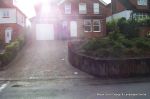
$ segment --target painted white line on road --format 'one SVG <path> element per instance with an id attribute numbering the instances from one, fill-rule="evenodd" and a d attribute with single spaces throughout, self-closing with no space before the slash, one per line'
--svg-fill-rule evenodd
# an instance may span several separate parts
<path id="1" fill-rule="evenodd" d="M 6 82 L 6 83 L 1 85 L 0 88 L 0 92 L 7 87 L 10 82 Z"/>

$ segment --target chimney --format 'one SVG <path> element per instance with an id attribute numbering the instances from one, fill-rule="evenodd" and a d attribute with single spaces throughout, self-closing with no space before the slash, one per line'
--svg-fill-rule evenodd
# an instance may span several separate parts
<path id="1" fill-rule="evenodd" d="M 2 0 L 5 4 L 12 5 L 14 4 L 14 0 Z"/>
<path id="2" fill-rule="evenodd" d="M 116 2 L 118 1 L 114 0 L 111 0 L 111 10 L 113 15 L 116 11 Z"/>

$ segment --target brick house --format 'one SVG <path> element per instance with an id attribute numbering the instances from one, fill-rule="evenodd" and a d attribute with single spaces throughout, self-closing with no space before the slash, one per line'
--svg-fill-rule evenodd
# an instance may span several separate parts
<path id="1" fill-rule="evenodd" d="M 13 5 L 13 0 L 0 0 L 0 40 L 4 42 L 2 43 L 10 43 L 12 41 L 17 38 L 18 35 L 19 37 L 19 34 L 24 28 L 26 24 L 26 17 L 17 7 Z"/>
<path id="2" fill-rule="evenodd" d="M 113 19 L 117 19 L 123 17 L 125 17 L 127 19 L 134 18 L 138 20 L 140 19 L 147 18 L 150 16 L 150 0 L 111 0 L 111 3 L 107 5 L 107 21 L 110 21 L 112 18 L 113 16 Z"/>
<path id="3" fill-rule="evenodd" d="M 43 5 L 43 8 L 41 3 L 35 6 L 36 12 L 37 13 L 36 17 L 32 18 L 31 20 L 33 28 L 33 32 L 34 31 L 36 35 L 35 36 L 37 40 L 49 40 L 60 39 L 79 38 L 99 37 L 101 37 L 105 36 L 106 32 L 106 5 L 103 1 L 95 0 L 62 0 L 59 2 L 55 2 L 45 3 L 49 5 Z M 45 14 L 44 11 L 41 10 L 43 9 L 49 9 Z M 40 34 L 44 34 L 44 36 L 42 35 Z M 49 36 L 54 36 L 52 37 Z"/>
<path id="4" fill-rule="evenodd" d="M 111 3 L 107 5 L 107 19 L 106 17 L 107 22 L 112 20 L 113 19 L 118 19 L 122 17 L 123 17 L 127 19 L 132 19 L 141 20 L 146 18 L 150 18 L 150 0 L 111 0 Z M 147 33 L 150 33 L 150 27 L 148 26 L 143 26 L 139 27 L 139 32 L 140 36 L 144 36 L 149 34 Z"/>

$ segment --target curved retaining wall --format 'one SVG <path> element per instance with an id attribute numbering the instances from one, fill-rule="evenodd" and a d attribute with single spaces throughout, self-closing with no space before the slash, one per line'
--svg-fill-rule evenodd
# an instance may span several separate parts
<path id="1" fill-rule="evenodd" d="M 69 43 L 68 51 L 68 55 L 69 61 L 71 64 L 73 66 L 83 71 L 96 76 L 103 77 L 113 77 L 117 78 L 124 77 L 144 76 L 150 76 L 150 58 L 143 58 L 125 59 L 103 59 L 95 58 L 83 55 L 78 53 L 74 50 L 73 45 L 70 45 Z"/>

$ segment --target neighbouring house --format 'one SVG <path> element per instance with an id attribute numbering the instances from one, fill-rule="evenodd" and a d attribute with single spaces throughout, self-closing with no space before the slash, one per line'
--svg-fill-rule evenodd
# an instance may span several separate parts
<path id="1" fill-rule="evenodd" d="M 106 21 L 108 22 L 112 20 L 116 20 L 123 17 L 127 19 L 144 20 L 142 19 L 150 18 L 150 0 L 111 0 L 111 3 L 107 5 L 107 16 Z M 148 26 L 140 26 L 139 28 L 139 32 L 140 36 L 144 36 L 148 34 L 150 31 L 150 27 Z"/>
<path id="2" fill-rule="evenodd" d="M 122 17 L 125 17 L 127 19 L 133 18 L 138 20 L 141 19 L 148 18 L 150 15 L 150 0 L 111 0 L 111 3 L 107 5 L 107 21 L 109 21 L 113 19 L 118 19 Z"/>
<path id="3" fill-rule="evenodd" d="M 0 40 L 5 44 L 7 44 L 16 39 L 24 28 L 25 28 L 26 24 L 26 18 L 25 14 L 14 5 L 13 4 L 13 0 L 0 0 Z"/>
<path id="4" fill-rule="evenodd" d="M 102 37 L 106 35 L 106 4 L 101 0 L 62 0 L 59 2 L 52 2 L 46 3 L 44 4 L 40 3 L 35 6 L 36 13 L 36 17 L 32 18 L 31 20 L 33 28 L 33 32 L 34 30 L 36 40 L 48 40 L 61 39 L 80 38 L 100 37 Z"/>

